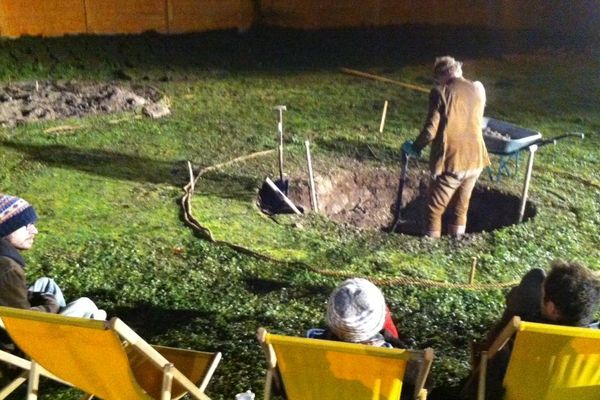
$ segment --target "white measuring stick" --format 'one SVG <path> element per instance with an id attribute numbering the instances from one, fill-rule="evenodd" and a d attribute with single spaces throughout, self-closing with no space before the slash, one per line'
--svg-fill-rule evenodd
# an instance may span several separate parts
<path id="1" fill-rule="evenodd" d="M 309 140 L 306 140 L 305 143 L 307 160 L 309 176 L 309 184 L 311 200 L 311 204 L 314 212 L 318 212 L 319 210 L 316 194 L 314 179 L 312 165 Z"/>
<path id="2" fill-rule="evenodd" d="M 379 133 L 382 133 L 384 128 L 387 110 L 388 104 L 388 102 L 389 101 L 385 100 L 383 109 L 381 121 L 379 131 Z"/>

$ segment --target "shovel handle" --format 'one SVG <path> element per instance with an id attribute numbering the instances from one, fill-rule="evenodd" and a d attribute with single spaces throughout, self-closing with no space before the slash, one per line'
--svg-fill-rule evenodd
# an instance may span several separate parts
<path id="1" fill-rule="evenodd" d="M 401 212 L 402 206 L 402 202 L 404 187 L 406 179 L 408 162 L 410 157 L 411 156 L 402 150 L 401 157 L 402 158 L 401 165 L 401 172 L 398 189 L 396 201 L 396 206 L 394 212 L 394 222 L 390 231 L 390 232 L 394 232 L 400 222 Z"/>

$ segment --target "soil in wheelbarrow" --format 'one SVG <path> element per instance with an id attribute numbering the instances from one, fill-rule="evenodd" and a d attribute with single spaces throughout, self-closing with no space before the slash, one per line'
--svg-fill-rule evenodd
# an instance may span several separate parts
<path id="1" fill-rule="evenodd" d="M 149 86 L 137 85 L 122 85 L 114 83 L 89 83 L 70 80 L 68 81 L 38 81 L 13 83 L 0 87 L 0 126 L 11 127 L 31 121 L 52 120 L 73 117 L 79 117 L 89 114 L 104 114 L 132 110 L 144 107 L 148 107 L 162 99 L 162 94 L 156 89 Z"/>
<path id="2" fill-rule="evenodd" d="M 357 161 L 346 166 L 315 177 L 315 183 L 320 213 L 325 215 L 337 222 L 363 230 L 389 230 L 393 224 L 400 173 L 400 169 L 390 169 L 366 166 Z M 502 228 L 516 223 L 521 199 L 513 194 L 503 192 L 486 186 L 486 178 L 482 177 L 474 190 L 469 208 L 467 233 L 477 233 Z M 409 168 L 403 194 L 401 222 L 395 231 L 418 236 L 423 232 L 423 225 L 429 179 L 429 172 L 419 166 Z M 306 178 L 292 177 L 290 181 L 289 197 L 296 204 L 302 205 L 306 211 L 311 209 L 309 187 Z M 531 202 L 527 202 L 523 221 L 533 218 L 536 213 L 536 206 Z"/>

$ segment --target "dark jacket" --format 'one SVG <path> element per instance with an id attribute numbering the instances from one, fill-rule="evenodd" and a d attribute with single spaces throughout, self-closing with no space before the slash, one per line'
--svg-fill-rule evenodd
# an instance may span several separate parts
<path id="1" fill-rule="evenodd" d="M 19 252 L 9 243 L 5 239 L 0 239 L 0 306 L 34 310 L 52 313 L 58 313 L 59 309 L 59 305 L 53 296 L 49 294 L 28 292 L 24 271 L 25 262 Z"/>

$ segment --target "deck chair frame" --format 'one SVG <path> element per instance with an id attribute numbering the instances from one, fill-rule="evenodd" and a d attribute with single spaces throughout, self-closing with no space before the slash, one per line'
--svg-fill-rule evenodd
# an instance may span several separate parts
<path id="1" fill-rule="evenodd" d="M 211 400 L 203 392 L 221 358 L 221 353 L 215 353 L 201 382 L 198 387 L 191 381 L 168 360 L 160 354 L 158 350 L 149 344 L 121 320 L 113 317 L 110 321 L 97 321 L 79 318 L 67 317 L 58 315 L 4 307 L 0 307 L 0 317 L 39 321 L 59 325 L 63 324 L 67 325 L 94 326 L 97 330 L 99 323 L 103 324 L 103 330 L 113 330 L 121 340 L 123 352 L 128 345 L 134 348 L 148 360 L 162 375 L 162 383 L 159 398 L 163 400 L 171 400 L 172 385 L 175 381 L 184 388 L 196 400 Z M 27 360 L 2 351 L 0 355 L 0 360 L 24 369 L 27 373 L 23 373 L 5 387 L 1 393 L 7 395 L 15 389 L 26 380 L 28 380 L 27 400 L 33 400 L 37 399 L 39 376 L 42 375 L 67 385 L 77 387 L 62 378 L 58 372 L 53 373 L 48 371 L 34 359 Z M 5 329 L 15 342 L 20 342 L 12 336 L 10 326 L 2 322 Z M 94 394 L 87 394 L 83 398 L 91 399 Z M 26 352 L 26 348 L 21 342 L 21 346 Z"/>
<path id="2" fill-rule="evenodd" d="M 257 338 L 265 354 L 267 362 L 267 373 L 264 388 L 264 400 L 270 400 L 273 393 L 273 386 L 278 385 L 283 388 L 283 384 L 280 380 L 277 357 L 273 345 L 267 342 L 267 338 L 269 334 L 266 329 L 261 327 L 257 332 Z M 415 351 L 407 350 L 409 356 L 409 360 L 422 361 L 416 381 L 413 398 L 416 400 L 426 400 L 428 391 L 424 388 L 426 380 L 430 370 L 434 354 L 431 348 L 420 351 Z M 318 339 L 307 339 L 317 341 Z M 358 343 L 357 346 L 363 346 Z"/>
<path id="3" fill-rule="evenodd" d="M 494 341 L 487 351 L 482 351 L 478 368 L 478 383 L 477 400 L 485 400 L 487 367 L 488 361 L 506 346 L 513 336 L 519 332 L 522 325 L 524 323 L 519 316 L 515 316 L 511 320 L 500 333 Z M 565 327 L 561 326 L 561 328 L 572 328 L 570 327 Z M 530 323 L 533 325 L 540 325 L 538 324 Z M 587 330 L 589 328 L 583 328 Z M 581 328 L 575 328 L 578 329 L 583 329 Z"/>

